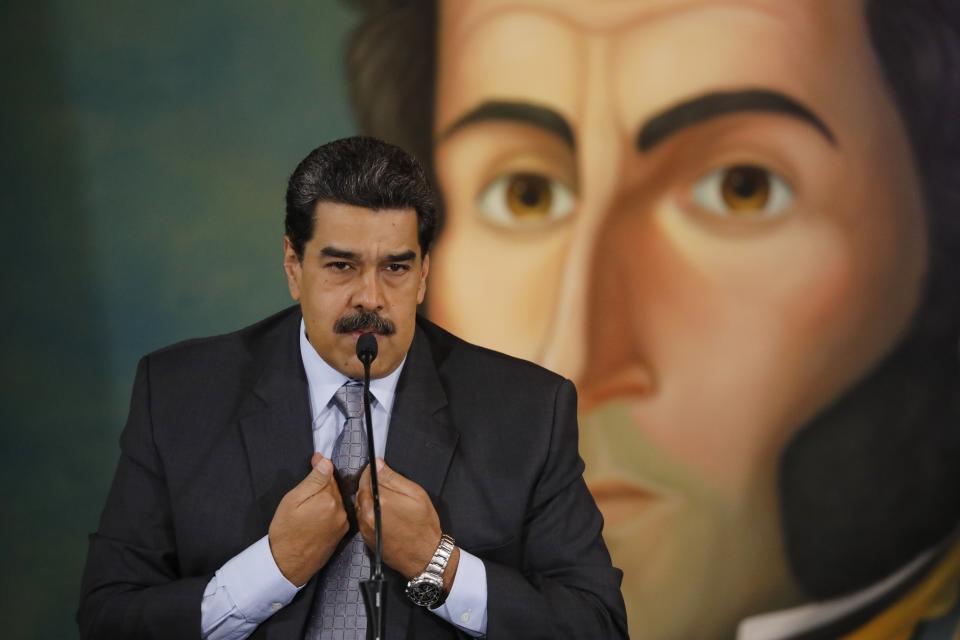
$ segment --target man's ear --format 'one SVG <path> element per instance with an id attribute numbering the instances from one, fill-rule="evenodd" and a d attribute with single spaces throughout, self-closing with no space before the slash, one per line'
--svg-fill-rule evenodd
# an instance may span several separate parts
<path id="1" fill-rule="evenodd" d="M 302 275 L 302 263 L 295 251 L 291 242 L 287 236 L 284 236 L 283 243 L 283 265 L 286 275 L 290 294 L 293 300 L 298 301 L 301 293 L 300 286 Z"/>
<path id="2" fill-rule="evenodd" d="M 423 257 L 422 262 L 419 285 L 418 286 L 417 301 L 418 305 L 422 303 L 425 297 L 426 289 L 426 282 L 429 269 L 429 253 Z"/>

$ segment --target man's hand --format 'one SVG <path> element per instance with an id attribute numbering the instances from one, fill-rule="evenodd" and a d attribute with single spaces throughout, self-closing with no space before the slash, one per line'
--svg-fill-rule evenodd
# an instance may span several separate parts
<path id="1" fill-rule="evenodd" d="M 270 546 L 275 562 L 285 578 L 299 588 L 325 565 L 333 551 L 348 530 L 348 523 L 342 500 L 333 471 L 333 463 L 316 452 L 311 461 L 313 469 L 304 480 L 288 492 L 281 501 L 270 524 L 268 535 Z"/>
<path id="2" fill-rule="evenodd" d="M 383 558 L 385 563 L 409 579 L 424 571 L 437 548 L 442 534 L 438 515 L 427 493 L 417 484 L 388 467 L 382 459 L 377 459 L 383 534 Z M 375 544 L 374 517 L 369 465 L 361 475 L 356 501 L 358 527 L 368 547 L 373 549 Z M 444 587 L 448 592 L 452 585 L 459 559 L 459 548 L 455 548 L 444 574 Z"/>

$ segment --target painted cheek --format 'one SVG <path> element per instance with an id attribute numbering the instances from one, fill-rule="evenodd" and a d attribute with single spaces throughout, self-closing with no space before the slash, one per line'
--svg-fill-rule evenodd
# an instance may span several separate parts
<path id="1" fill-rule="evenodd" d="M 431 290 L 431 315 L 449 329 L 483 345 L 521 357 L 533 358 L 551 321 L 560 261 L 564 246 L 560 238 L 531 232 L 526 235 L 511 236 L 509 231 L 494 230 L 479 222 L 462 220 L 446 229 L 435 256 L 436 265 Z M 455 212 L 454 217 L 471 215 L 466 212 Z"/>
<path id="2" fill-rule="evenodd" d="M 590 382 L 626 365 L 648 369 L 655 380 L 651 394 L 633 393 L 632 414 L 634 425 L 662 452 L 713 477 L 734 494 L 750 468 L 774 456 L 788 422 L 782 418 L 823 360 L 816 352 L 835 350 L 841 336 L 850 336 L 858 277 L 847 242 L 834 226 L 815 224 L 732 242 L 681 223 L 634 216 L 610 225 L 597 263 L 598 283 L 592 305 Z"/>

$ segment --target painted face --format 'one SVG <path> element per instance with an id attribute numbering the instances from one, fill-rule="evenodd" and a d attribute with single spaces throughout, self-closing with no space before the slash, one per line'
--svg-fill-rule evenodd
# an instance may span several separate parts
<path id="1" fill-rule="evenodd" d="M 334 368 L 349 377 L 360 378 L 364 370 L 356 355 L 356 340 L 363 332 L 374 331 L 378 344 L 378 355 L 371 368 L 371 376 L 375 378 L 387 375 L 399 366 L 410 347 L 413 338 L 417 305 L 423 300 L 430 259 L 421 257 L 417 236 L 417 218 L 414 210 L 373 210 L 338 203 L 320 202 L 316 207 L 313 236 L 304 248 L 302 262 L 298 259 L 287 238 L 284 242 L 284 265 L 292 298 L 300 302 L 309 341 L 321 357 Z M 364 317 L 374 313 L 385 323 L 361 325 Z"/>
<path id="2" fill-rule="evenodd" d="M 441 3 L 435 160 L 448 218 L 434 258 L 441 264 L 431 295 L 431 315 L 441 324 L 472 341 L 539 362 L 575 380 L 581 395 L 581 443 L 589 483 L 606 518 L 605 536 L 617 565 L 625 570 L 624 592 L 634 630 L 653 638 L 729 636 L 739 619 L 796 599 L 783 552 L 775 484 L 777 459 L 791 433 L 872 367 L 897 342 L 918 302 L 926 258 L 921 197 L 905 133 L 882 79 L 858 1 L 676 0 L 621 2 L 454 1 Z"/>

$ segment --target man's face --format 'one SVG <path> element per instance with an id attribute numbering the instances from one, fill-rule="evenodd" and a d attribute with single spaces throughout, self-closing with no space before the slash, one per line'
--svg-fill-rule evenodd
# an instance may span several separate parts
<path id="1" fill-rule="evenodd" d="M 625 575 L 624 592 L 635 628 L 654 638 L 728 636 L 739 618 L 795 599 L 787 569 L 777 513 L 775 477 L 778 456 L 795 430 L 872 367 L 901 335 L 918 301 L 926 261 L 922 207 L 908 143 L 871 48 L 860 1 L 654 0 L 631 2 L 451 1 L 441 2 L 435 162 L 449 217 L 434 257 L 442 265 L 431 294 L 431 317 L 472 341 L 537 361 L 576 380 L 581 395 L 581 442 L 589 482 L 606 519 L 605 537 Z"/>
<path id="2" fill-rule="evenodd" d="M 287 238 L 284 242 L 284 265 L 292 298 L 300 302 L 309 341 L 320 356 L 335 369 L 350 377 L 362 377 L 363 368 L 356 356 L 356 341 L 362 333 L 372 331 L 377 335 L 378 355 L 371 368 L 371 376 L 376 378 L 388 375 L 400 364 L 410 347 L 415 327 L 416 307 L 424 298 L 429 259 L 421 257 L 417 234 L 417 218 L 414 209 L 376 211 L 339 203 L 321 202 L 316 205 L 313 236 L 304 248 L 302 261 L 298 259 Z M 384 321 L 379 328 L 361 321 L 373 313 Z"/>

